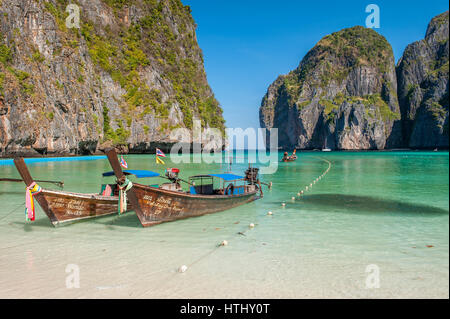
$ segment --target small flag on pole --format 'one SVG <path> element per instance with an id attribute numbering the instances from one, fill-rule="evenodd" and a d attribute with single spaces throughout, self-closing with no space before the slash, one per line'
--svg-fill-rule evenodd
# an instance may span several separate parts
<path id="1" fill-rule="evenodd" d="M 158 148 L 156 148 L 156 155 L 162 157 L 166 157 L 166 155 Z"/>
<path id="2" fill-rule="evenodd" d="M 156 159 L 156 163 L 159 164 L 163 164 L 164 166 L 165 162 L 157 156 Z"/>
<path id="3" fill-rule="evenodd" d="M 121 158 L 120 163 L 121 167 L 126 169 L 128 168 L 128 164 L 127 163 L 124 159 L 122 155 Z"/>

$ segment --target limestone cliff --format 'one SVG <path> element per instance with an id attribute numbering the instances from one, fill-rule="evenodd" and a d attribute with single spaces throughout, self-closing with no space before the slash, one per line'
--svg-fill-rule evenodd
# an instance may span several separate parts
<path id="1" fill-rule="evenodd" d="M 111 145 L 121 145 L 126 149 L 137 152 L 154 151 L 155 142 L 158 146 L 170 145 L 169 133 L 171 129 L 181 127 L 191 128 L 193 118 L 200 119 L 204 127 L 224 128 L 222 111 L 208 84 L 204 70 L 202 53 L 196 41 L 195 26 L 188 6 L 184 6 L 179 0 L 79 0 L 75 1 L 55 0 L 0 0 L 0 147 L 2 156 L 52 154 L 84 154 L 95 153 Z M 66 21 L 68 16 L 67 7 L 69 3 L 79 5 L 81 15 L 80 28 L 67 28 Z"/>
<path id="2" fill-rule="evenodd" d="M 385 149 L 388 138 L 395 140 L 400 138 L 398 130 L 393 130 L 394 123 L 400 119 L 400 112 L 397 96 L 397 86 L 394 56 L 390 45 L 383 36 L 371 29 L 355 26 L 329 35 L 320 40 L 314 48 L 310 50 L 295 70 L 286 75 L 281 76 L 270 86 L 260 109 L 260 119 L 261 127 L 269 128 L 278 128 L 280 146 L 284 148 L 310 149 L 327 147 L 334 149 Z"/>
<path id="3" fill-rule="evenodd" d="M 449 144 L 449 67 L 449 13 L 448 11 L 432 19 L 426 31 L 425 39 L 409 44 L 397 66 L 398 88 L 398 93 L 402 116 L 402 125 L 404 141 L 404 145 L 413 148 L 448 148 Z"/>

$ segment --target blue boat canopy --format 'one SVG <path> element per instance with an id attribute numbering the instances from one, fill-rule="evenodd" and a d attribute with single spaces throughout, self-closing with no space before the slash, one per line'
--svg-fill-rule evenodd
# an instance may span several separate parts
<path id="1" fill-rule="evenodd" d="M 143 178 L 156 177 L 160 176 L 160 174 L 155 172 L 144 170 L 125 170 L 122 172 L 126 175 L 133 175 L 137 177 L 138 178 Z M 114 175 L 114 172 L 112 171 L 108 172 L 101 174 L 105 177 Z"/>
<path id="2" fill-rule="evenodd" d="M 210 174 L 207 176 L 217 177 L 223 179 L 225 181 L 230 181 L 237 180 L 245 178 L 244 177 L 232 174 L 229 174 L 226 173 L 222 174 Z"/>

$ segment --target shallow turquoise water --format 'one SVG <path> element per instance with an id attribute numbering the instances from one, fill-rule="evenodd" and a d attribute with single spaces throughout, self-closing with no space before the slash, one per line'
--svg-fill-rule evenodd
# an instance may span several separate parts
<path id="1" fill-rule="evenodd" d="M 58 228 L 53 228 L 42 210 L 38 209 L 36 223 L 24 222 L 24 184 L 0 183 L 0 297 L 113 297 L 202 298 L 207 297 L 264 298 L 341 297 L 348 298 L 449 297 L 449 158 L 447 152 L 301 152 L 298 162 L 280 163 L 276 174 L 263 176 L 263 180 L 273 182 L 273 190 L 265 190 L 263 199 L 229 211 L 160 225 L 143 229 L 134 213 L 102 218 Z M 94 161 L 37 163 L 29 166 L 34 178 L 64 180 L 67 191 L 97 192 L 102 181 L 101 172 L 111 170 L 106 159 Z M 227 164 L 191 164 L 173 165 L 180 168 L 182 177 L 202 173 L 219 173 L 226 170 Z M 152 155 L 132 155 L 125 157 L 130 168 L 161 171 Z M 76 264 L 80 270 L 80 289 L 66 289 L 67 264 Z M 379 288 L 371 289 L 366 286 L 368 264 L 379 268 Z M 323 159 L 331 162 L 330 172 L 300 199 L 290 200 L 327 169 L 328 165 Z M 1 166 L 2 177 L 19 177 L 13 166 Z M 247 168 L 245 164 L 233 164 L 233 172 L 240 174 Z M 176 271 L 180 265 L 188 265 L 188 270 L 181 274 Z M 216 248 L 222 240 L 228 240 L 228 246 Z M 253 230 L 247 226 L 251 223 L 257 224 Z M 245 236 L 236 233 L 245 231 Z"/>

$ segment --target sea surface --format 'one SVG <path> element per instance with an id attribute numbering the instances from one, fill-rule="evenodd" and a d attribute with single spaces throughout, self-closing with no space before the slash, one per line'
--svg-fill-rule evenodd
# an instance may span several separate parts
<path id="1" fill-rule="evenodd" d="M 262 176 L 262 181 L 274 183 L 271 191 L 264 187 L 264 199 L 224 212 L 143 228 L 133 212 L 105 217 L 54 228 L 39 206 L 35 222 L 26 222 L 24 213 L 25 187 L 23 183 L 0 183 L 0 298 L 351 298 L 449 298 L 449 156 L 448 152 L 299 152 L 297 162 L 279 163 L 276 173 Z M 66 191 L 85 192 L 99 192 L 101 182 L 114 180 L 101 178 L 102 172 L 111 170 L 108 161 L 103 160 L 30 163 L 29 168 L 34 179 L 64 180 Z M 182 178 L 197 174 L 220 173 L 229 169 L 227 164 L 173 163 L 167 158 L 166 167 L 180 167 Z M 155 164 L 155 155 L 130 155 L 125 157 L 130 169 L 146 169 L 163 172 L 165 166 Z M 240 152 L 232 167 L 233 173 L 242 174 L 247 167 L 248 153 Z M 20 178 L 14 166 L 2 164 L 0 177 Z M 143 182 L 152 184 L 165 181 L 157 178 Z M 188 268 L 183 274 L 177 271 L 183 264 Z M 229 243 L 225 246 L 218 246 L 224 239 Z M 41 185 L 50 188 L 58 188 L 53 185 Z M 296 195 L 303 190 L 303 196 Z"/>

